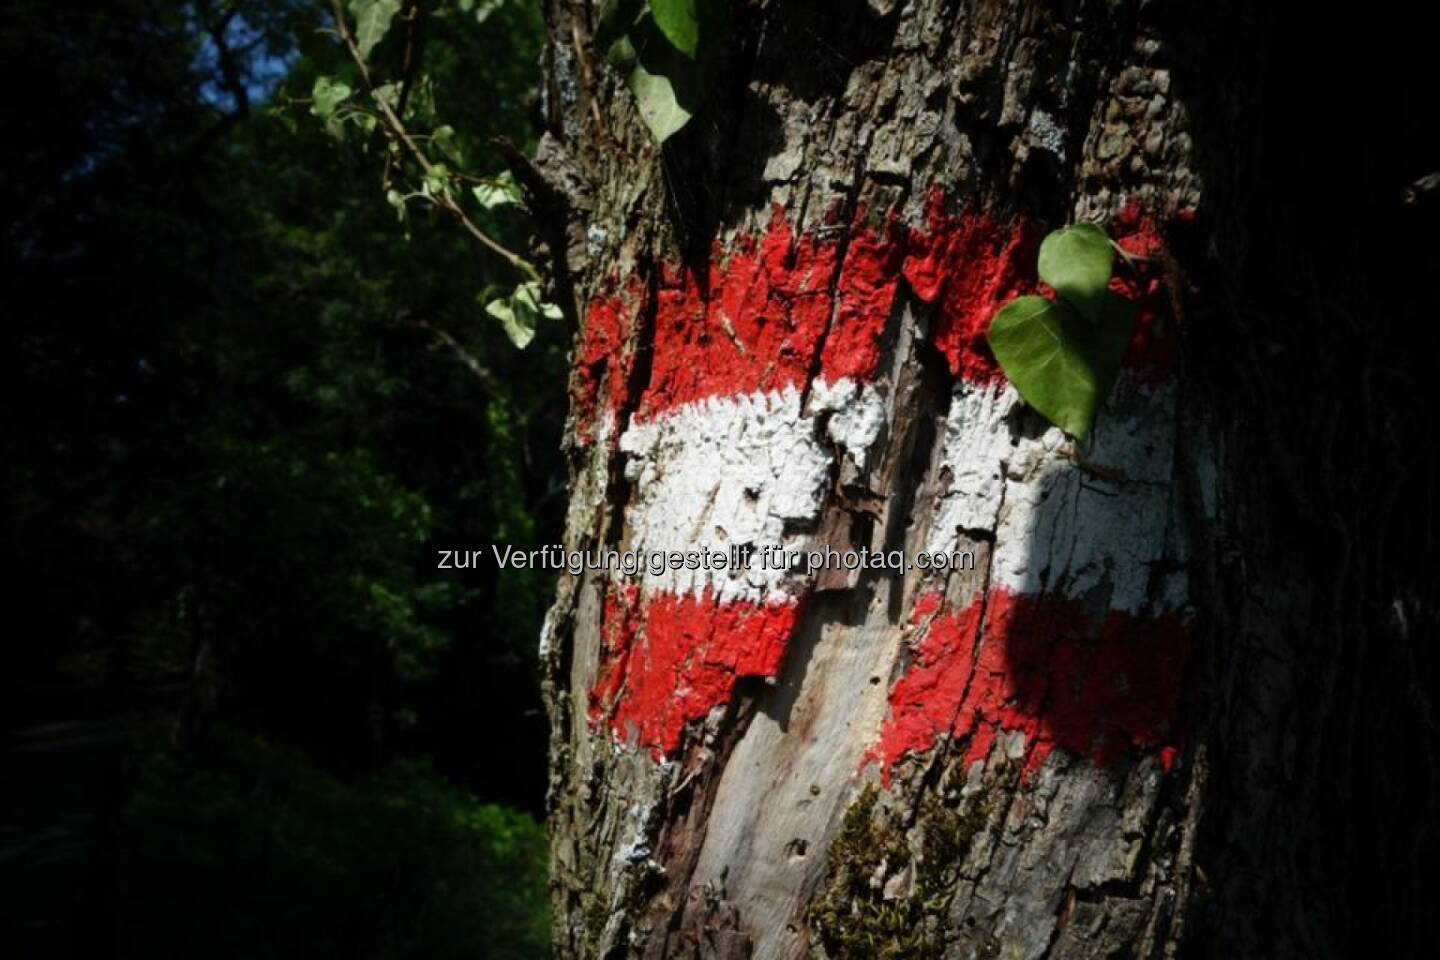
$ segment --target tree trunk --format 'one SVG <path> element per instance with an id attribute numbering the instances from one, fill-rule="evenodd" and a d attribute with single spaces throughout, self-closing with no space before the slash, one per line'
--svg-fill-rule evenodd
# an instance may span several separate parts
<path id="1" fill-rule="evenodd" d="M 564 575 L 541 643 L 552 726 L 551 815 L 556 951 L 559 957 L 985 957 L 1406 955 L 1430 938 L 1435 804 L 1434 656 L 1423 646 L 1435 623 L 1434 457 L 1423 437 L 1409 320 L 1426 315 L 1397 277 L 1434 275 L 1434 202 L 1401 200 L 1433 141 L 1393 75 L 1304 67 L 1369 48 L 1363 26 L 1301 39 L 1290 20 L 1224 4 L 772 0 L 735 5 L 724 66 L 700 115 L 661 149 L 649 136 L 623 83 L 592 47 L 593 7 L 550 0 L 541 172 L 566 204 L 548 247 L 560 290 L 580 300 L 567 435 L 572 467 L 568 550 L 752 550 L 750 568 Z M 1087 444 L 1075 443 L 1026 407 L 988 354 L 983 333 L 1000 305 L 1036 288 L 1035 255 L 1043 233 L 1076 220 L 1100 221 L 1129 255 L 1116 283 L 1142 310 L 1122 374 Z M 773 548 L 935 552 L 957 561 L 949 571 L 774 567 Z M 1384 903 L 1365 895 L 1384 877 Z"/>

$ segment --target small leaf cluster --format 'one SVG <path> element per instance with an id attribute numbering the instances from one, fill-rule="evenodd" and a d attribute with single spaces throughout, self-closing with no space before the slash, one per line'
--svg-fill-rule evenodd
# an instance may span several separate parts
<path id="1" fill-rule="evenodd" d="M 1038 275 L 1057 295 L 1055 299 L 1034 295 L 1017 298 L 998 312 L 987 333 L 988 342 L 1001 368 L 1026 401 L 1052 423 L 1082 441 L 1089 435 L 1097 414 L 1111 390 L 1135 326 L 1137 305 L 1109 289 L 1115 252 L 1111 239 L 1094 223 L 1081 223 L 1050 233 L 1041 244 L 1038 260 Z"/>
<path id="2" fill-rule="evenodd" d="M 728 23 L 728 4 L 723 0 L 609 0 L 600 13 L 594 41 L 609 63 L 624 76 L 644 122 L 657 140 L 662 143 L 688 123 L 705 100 Z"/>

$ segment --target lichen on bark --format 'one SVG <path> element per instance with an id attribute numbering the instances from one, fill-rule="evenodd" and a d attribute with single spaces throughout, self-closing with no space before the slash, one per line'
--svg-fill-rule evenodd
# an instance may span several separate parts
<path id="1" fill-rule="evenodd" d="M 828 848 L 825 872 L 809 906 L 809 921 L 828 957 L 932 960 L 945 955 L 954 921 L 950 910 L 961 869 L 977 837 L 991 825 L 997 806 L 993 794 L 983 790 L 964 795 L 953 789 L 938 789 L 922 799 L 913 823 L 906 827 L 904 813 L 880 804 L 881 792 L 875 783 L 868 784 L 845 813 L 843 824 Z"/>

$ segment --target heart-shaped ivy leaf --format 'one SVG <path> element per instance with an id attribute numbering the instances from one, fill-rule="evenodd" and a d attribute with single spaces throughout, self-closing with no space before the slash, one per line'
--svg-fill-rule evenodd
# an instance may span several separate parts
<path id="1" fill-rule="evenodd" d="M 312 90 L 312 99 L 311 114 L 326 120 L 332 116 L 341 103 L 349 97 L 353 91 L 347 84 L 328 76 L 320 76 L 315 80 Z"/>
<path id="2" fill-rule="evenodd" d="M 505 205 L 523 205 L 523 197 L 520 188 L 509 171 L 504 171 L 494 177 L 483 181 L 472 188 L 473 195 L 483 208 L 490 209 Z"/>
<path id="3" fill-rule="evenodd" d="M 494 300 L 486 305 L 486 313 L 500 321 L 504 330 L 516 347 L 523 349 L 531 342 L 535 334 L 537 322 L 541 317 L 552 320 L 561 318 L 562 313 L 556 305 L 543 302 L 540 298 L 539 284 L 533 281 L 519 284 L 509 297 Z"/>
<path id="4" fill-rule="evenodd" d="M 627 83 L 636 100 L 642 118 L 657 141 L 662 143 L 688 123 L 694 113 L 681 102 L 674 77 L 651 72 L 638 62 L 627 79 Z"/>
<path id="5" fill-rule="evenodd" d="M 657 140 L 662 143 L 685 126 L 698 109 L 707 91 L 708 66 L 704 61 L 691 58 L 675 47 L 659 28 L 653 17 L 645 16 L 638 21 L 629 34 L 637 57 L 626 81 L 636 100 L 642 118 Z"/>
<path id="6" fill-rule="evenodd" d="M 717 52 L 725 33 L 729 6 L 723 0 L 609 0 L 600 12 L 594 39 L 609 64 L 625 76 L 642 118 L 658 142 L 663 142 L 684 127 L 696 112 L 709 91 Z"/>
<path id="7" fill-rule="evenodd" d="M 393 19 L 400 9 L 402 0 L 351 0 L 351 9 L 356 19 L 355 41 L 362 58 L 368 59 L 375 46 L 381 41 L 390 28 Z"/>
<path id="8" fill-rule="evenodd" d="M 1091 323 L 1100 323 L 1113 266 L 1114 249 L 1108 235 L 1094 223 L 1079 223 L 1070 227 L 1050 233 L 1041 244 L 1038 260 L 1038 276 Z"/>
<path id="9" fill-rule="evenodd" d="M 1078 439 L 1087 438 L 1097 413 L 1113 384 L 1134 327 L 1135 304 L 1107 291 L 1100 299 L 1096 310 L 1097 322 L 1090 322 L 1064 301 L 1028 295 L 1014 300 L 998 313 L 987 334 L 988 343 L 1007 376 L 1027 402 L 1050 421 Z"/>

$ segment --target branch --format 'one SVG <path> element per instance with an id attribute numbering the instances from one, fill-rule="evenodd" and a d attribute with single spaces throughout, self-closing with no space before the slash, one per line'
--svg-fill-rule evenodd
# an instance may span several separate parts
<path id="1" fill-rule="evenodd" d="M 479 380 L 483 388 L 492 395 L 497 393 L 494 375 L 468 350 L 450 333 L 423 319 L 416 319 L 412 321 L 415 325 L 432 333 L 448 347 L 456 356 Z"/>
<path id="2" fill-rule="evenodd" d="M 191 154 L 201 154 L 249 115 L 251 108 L 249 92 L 234 51 L 229 44 L 227 35 L 229 27 L 240 11 L 240 5 L 237 1 L 223 11 L 217 19 L 211 19 L 209 3 L 199 5 L 205 31 L 215 46 L 217 65 L 220 71 L 219 84 L 232 96 L 235 105 L 233 110 L 223 113 L 218 121 L 200 136 L 188 149 Z"/>
<path id="3" fill-rule="evenodd" d="M 429 173 L 436 167 L 417 143 L 389 103 L 374 94 L 375 86 L 368 66 L 360 51 L 346 20 L 341 0 L 329 0 L 338 35 L 356 66 L 367 93 L 378 106 L 382 120 L 391 137 L 401 144 L 425 173 Z M 533 280 L 541 279 L 533 265 L 492 238 L 478 227 L 458 203 L 447 193 L 431 194 L 430 200 L 451 213 L 477 241 Z"/>
<path id="4" fill-rule="evenodd" d="M 423 11 L 419 0 L 412 0 L 403 16 L 406 21 L 406 39 L 401 68 L 401 86 L 397 99 L 396 114 L 404 116 L 421 54 L 422 41 L 421 26 Z"/>

